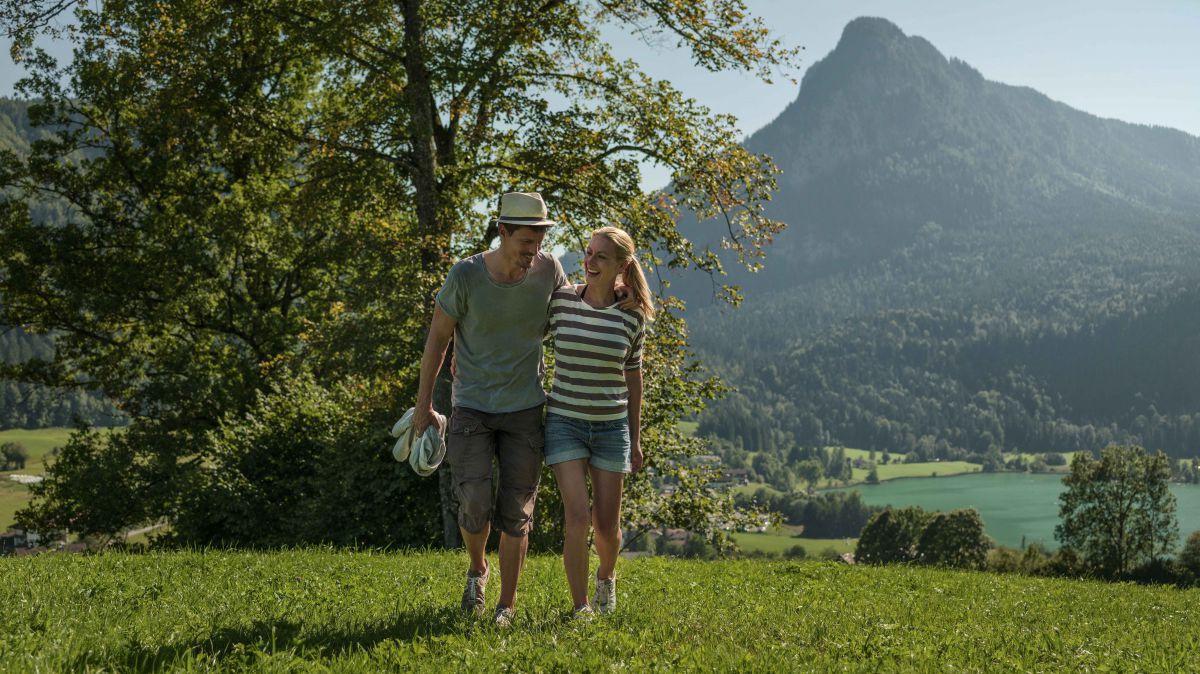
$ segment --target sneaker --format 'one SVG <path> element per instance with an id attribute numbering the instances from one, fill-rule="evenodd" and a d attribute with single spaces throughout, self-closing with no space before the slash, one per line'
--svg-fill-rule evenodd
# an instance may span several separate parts
<path id="1" fill-rule="evenodd" d="M 597 612 L 602 615 L 612 613 L 616 608 L 615 578 L 609 579 L 601 579 L 597 578 L 595 592 L 593 600 Z"/>
<path id="2" fill-rule="evenodd" d="M 485 608 L 485 591 L 490 569 L 489 565 L 481 575 L 469 570 L 467 574 L 467 581 L 461 601 L 461 608 L 464 612 L 482 615 Z"/>
<path id="3" fill-rule="evenodd" d="M 497 606 L 493 619 L 494 625 L 499 628 L 507 628 L 511 626 L 515 615 L 514 609 L 510 607 L 503 607 Z"/>
<path id="4" fill-rule="evenodd" d="M 576 609 L 572 615 L 572 621 L 589 622 L 595 617 L 595 613 L 590 605 L 585 604 L 581 607 Z"/>

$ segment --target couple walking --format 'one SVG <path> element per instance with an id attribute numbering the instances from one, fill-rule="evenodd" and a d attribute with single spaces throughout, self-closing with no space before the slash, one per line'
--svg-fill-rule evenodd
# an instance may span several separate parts
<path id="1" fill-rule="evenodd" d="M 498 223 L 500 246 L 455 263 L 437 295 L 434 315 L 422 361 L 414 425 L 417 436 L 436 421 L 431 401 L 434 382 L 452 336 L 455 342 L 455 372 L 446 447 L 459 503 L 458 523 L 470 560 L 462 609 L 482 614 L 491 569 L 484 552 L 491 527 L 498 528 L 501 586 L 494 619 L 499 626 L 511 625 L 519 576 L 524 562 L 543 458 L 552 467 L 564 504 L 564 567 L 577 618 L 616 609 L 615 566 L 621 542 L 620 515 L 623 475 L 640 469 L 641 356 L 645 322 L 653 316 L 653 305 L 630 236 L 618 228 L 606 227 L 594 230 L 584 256 L 586 283 L 570 285 L 559 261 L 540 247 L 551 222 L 539 193 L 509 193 L 502 196 Z M 550 394 L 544 393 L 542 341 L 548 330 L 554 336 L 555 372 Z M 593 602 L 588 602 L 588 524 L 594 525 L 599 565 Z M 498 484 L 493 484 L 493 462 L 498 463 Z M 618 304 L 618 290 L 627 298 Z"/>

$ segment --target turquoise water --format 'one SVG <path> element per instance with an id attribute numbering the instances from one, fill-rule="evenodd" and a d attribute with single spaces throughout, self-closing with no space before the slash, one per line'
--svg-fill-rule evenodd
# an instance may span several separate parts
<path id="1" fill-rule="evenodd" d="M 1058 497 L 1063 488 L 1060 475 L 1008 473 L 994 473 L 935 478 L 900 479 L 855 488 L 868 505 L 919 506 L 928 510 L 944 511 L 959 508 L 974 508 L 979 511 L 984 521 L 986 533 L 1000 544 L 1011 547 L 1019 547 L 1023 540 L 1027 543 L 1039 542 L 1051 549 L 1057 548 L 1053 530 L 1058 523 Z M 1200 486 L 1172 484 L 1170 488 L 1176 499 L 1179 530 L 1183 538 L 1200 527 Z"/>

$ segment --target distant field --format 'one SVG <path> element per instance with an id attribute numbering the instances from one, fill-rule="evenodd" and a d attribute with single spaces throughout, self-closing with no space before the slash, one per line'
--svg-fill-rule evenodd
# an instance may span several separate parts
<path id="1" fill-rule="evenodd" d="M 839 553 L 853 552 L 857 539 L 822 539 L 800 538 L 784 530 L 776 533 L 770 533 L 743 532 L 732 534 L 742 551 L 760 551 L 775 554 L 781 554 L 797 545 L 803 546 L 808 557 L 816 557 L 828 548 L 832 548 Z"/>
<path id="2" fill-rule="evenodd" d="M 395 671 L 746 671 L 983 672 L 1200 671 L 1198 590 L 938 570 L 921 567 L 865 567 L 813 561 L 695 561 L 648 557 L 618 563 L 617 613 L 588 623 L 569 621 L 569 601 L 558 555 L 532 555 L 522 575 L 515 623 L 506 631 L 458 613 L 465 557 L 462 552 L 360 553 L 316 549 L 266 553 L 209 551 L 147 554 L 52 555 L 30 558 L 0 558 L 0 575 L 21 581 L 0 584 L 0 669 L 14 672 L 151 671 L 354 672 Z M 494 608 L 499 585 L 494 578 L 487 588 L 487 609 Z"/>
<path id="3" fill-rule="evenodd" d="M 696 434 L 698 427 L 698 422 L 694 421 L 680 421 L 677 425 L 678 430 L 685 435 L 692 436 Z"/>
<path id="4" fill-rule="evenodd" d="M 31 499 L 28 486 L 12 481 L 9 477 L 14 474 L 42 475 L 45 471 L 45 464 L 53 449 L 64 446 L 72 430 L 68 428 L 28 429 L 16 429 L 0 431 L 0 444 L 8 442 L 18 442 L 28 450 L 30 456 L 23 470 L 16 471 L 0 472 L 0 532 L 15 523 L 14 514 Z M 116 431 L 124 430 L 118 427 Z"/>
<path id="5" fill-rule="evenodd" d="M 15 472 L 33 474 L 40 474 L 44 472 L 44 460 L 52 450 L 65 445 L 72 429 L 65 428 L 30 429 L 16 429 L 0 431 L 0 444 L 15 442 L 22 444 L 29 452 L 30 457 L 24 470 L 20 471 L 0 472 L 0 477 Z"/>

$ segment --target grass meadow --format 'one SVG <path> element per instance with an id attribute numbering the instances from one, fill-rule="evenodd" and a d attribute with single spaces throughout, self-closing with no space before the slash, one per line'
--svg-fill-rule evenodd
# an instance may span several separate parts
<path id="1" fill-rule="evenodd" d="M 457 611 L 465 562 L 463 553 L 376 554 L 316 549 L 266 553 L 188 552 L 139 555 L 107 554 L 0 559 L 0 574 L 21 580 L 0 585 L 0 670 L 11 671 L 509 671 L 689 670 L 802 671 L 1197 671 L 1200 667 L 1200 591 L 904 567 L 852 567 L 834 563 L 747 560 L 706 562 L 658 558 L 623 559 L 619 566 L 618 613 L 590 623 L 569 622 L 567 593 L 558 557 L 532 556 L 523 575 L 516 624 L 504 631 Z M 499 586 L 489 586 L 491 608 Z"/>
<path id="2" fill-rule="evenodd" d="M 807 557 L 814 558 L 831 549 L 838 553 L 853 552 L 857 539 L 853 538 L 822 539 L 798 537 L 785 528 L 766 532 L 734 532 L 733 537 L 742 551 L 749 552 L 762 552 L 781 555 L 797 545 L 803 546 Z"/>
<path id="3" fill-rule="evenodd" d="M 29 458 L 23 470 L 0 472 L 0 532 L 15 523 L 14 514 L 30 500 L 29 486 L 11 480 L 9 476 L 16 474 L 39 475 L 44 473 L 46 461 L 53 449 L 65 445 L 71 430 L 62 428 L 32 430 L 16 429 L 0 431 L 0 443 L 15 442 L 22 444 L 29 451 Z"/>

